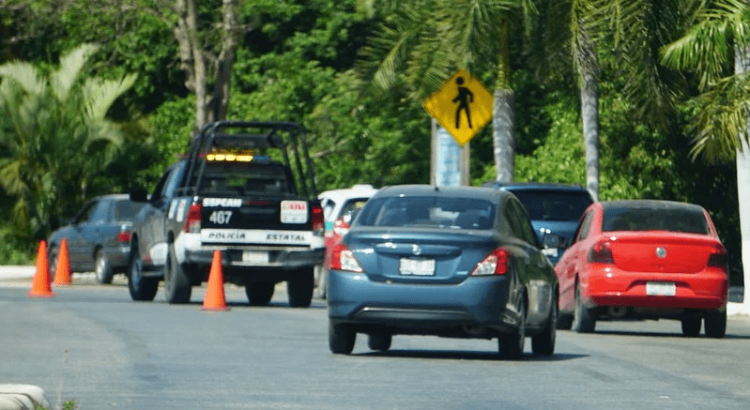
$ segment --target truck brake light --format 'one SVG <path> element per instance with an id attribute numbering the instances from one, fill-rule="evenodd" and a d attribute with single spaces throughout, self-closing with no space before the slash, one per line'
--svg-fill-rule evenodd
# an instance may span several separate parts
<path id="1" fill-rule="evenodd" d="M 314 205 L 311 210 L 312 218 L 311 216 L 312 227 L 313 231 L 322 233 L 325 228 L 324 215 L 322 207 L 319 205 Z"/>
<path id="2" fill-rule="evenodd" d="M 185 223 L 184 230 L 187 233 L 199 233 L 201 228 L 202 204 L 196 203 L 190 205 Z"/>

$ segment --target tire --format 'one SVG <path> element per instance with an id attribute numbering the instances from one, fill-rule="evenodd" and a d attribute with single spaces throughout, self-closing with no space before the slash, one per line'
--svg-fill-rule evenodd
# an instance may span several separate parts
<path id="1" fill-rule="evenodd" d="M 702 323 L 702 319 L 700 315 L 696 312 L 692 311 L 686 311 L 681 320 L 681 326 L 682 332 L 685 337 L 697 337 L 700 333 Z"/>
<path id="2" fill-rule="evenodd" d="M 114 274 L 105 252 L 101 249 L 96 251 L 95 264 L 95 271 L 96 279 L 99 284 L 111 284 L 113 279 Z"/>
<path id="3" fill-rule="evenodd" d="M 50 246 L 48 250 L 48 267 L 50 283 L 54 282 L 55 273 L 58 262 L 59 256 L 59 252 L 58 248 L 54 246 Z"/>
<path id="4" fill-rule="evenodd" d="M 526 313 L 525 302 L 523 299 L 520 306 L 518 324 L 515 330 L 509 334 L 501 336 L 498 340 L 498 346 L 499 352 L 502 358 L 510 360 L 518 360 L 522 357 L 525 345 L 526 331 Z"/>
<path id="5" fill-rule="evenodd" d="M 356 339 L 356 333 L 352 325 L 346 324 L 334 324 L 329 321 L 329 349 L 334 354 L 350 354 L 353 350 Z"/>
<path id="6" fill-rule="evenodd" d="M 580 287 L 576 285 L 575 301 L 576 303 L 573 318 L 572 329 L 578 333 L 593 333 L 595 330 L 596 321 L 593 309 L 587 308 L 583 305 L 583 301 L 580 292 Z"/>
<path id="7" fill-rule="evenodd" d="M 558 307 L 556 295 L 553 295 L 550 308 L 550 313 L 547 324 L 541 333 L 532 337 L 532 351 L 534 355 L 543 356 L 548 356 L 554 354 L 554 351 L 556 339 L 556 331 L 558 323 Z"/>
<path id="8" fill-rule="evenodd" d="M 270 302 L 273 296 L 275 289 L 275 283 L 271 282 L 253 282 L 245 285 L 245 291 L 250 304 L 256 306 L 267 306 Z"/>
<path id="9" fill-rule="evenodd" d="M 316 267 L 316 272 L 318 273 L 317 278 L 317 288 L 316 296 L 324 301 L 327 297 L 328 283 L 328 270 L 321 266 Z"/>
<path id="10" fill-rule="evenodd" d="M 722 338 L 726 335 L 727 314 L 726 309 L 716 310 L 707 312 L 704 319 L 704 330 L 707 337 L 712 338 Z"/>
<path id="11" fill-rule="evenodd" d="M 557 329 L 564 330 L 570 330 L 572 327 L 573 319 L 573 315 L 567 314 L 565 314 L 558 312 L 557 327 Z"/>
<path id="12" fill-rule="evenodd" d="M 164 290 L 166 301 L 170 304 L 184 304 L 189 303 L 191 297 L 192 285 L 190 279 L 186 273 L 184 268 L 177 260 L 174 247 L 174 243 L 169 243 L 168 255 L 164 271 Z"/>
<path id="13" fill-rule="evenodd" d="M 158 290 L 158 279 L 154 278 L 146 278 L 141 275 L 143 265 L 138 248 L 137 244 L 134 244 L 131 249 L 130 261 L 128 271 L 128 286 L 129 292 L 133 301 L 153 301 Z"/>
<path id="14" fill-rule="evenodd" d="M 299 308 L 306 308 L 311 305 L 314 289 L 314 272 L 313 267 L 300 269 L 295 276 L 287 282 L 287 289 L 288 299 L 290 307 Z"/>
<path id="15" fill-rule="evenodd" d="M 368 345 L 369 349 L 376 351 L 387 351 L 390 349 L 392 341 L 392 335 L 388 333 L 380 332 L 368 334 Z"/>

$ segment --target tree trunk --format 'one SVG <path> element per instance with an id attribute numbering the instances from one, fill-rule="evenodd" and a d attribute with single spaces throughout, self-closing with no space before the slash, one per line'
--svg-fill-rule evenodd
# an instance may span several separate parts
<path id="1" fill-rule="evenodd" d="M 496 182 L 513 182 L 514 176 L 515 141 L 513 135 L 514 105 L 514 94 L 511 84 L 510 53 L 510 23 L 503 20 L 500 42 L 502 51 L 498 65 L 498 75 L 497 86 L 494 93 L 493 110 L 493 141 L 496 172 Z"/>
<path id="2" fill-rule="evenodd" d="M 235 59 L 235 52 L 239 45 L 239 37 L 240 33 L 237 12 L 238 0 L 223 0 L 222 5 L 223 24 L 222 37 L 222 47 L 218 58 L 216 62 L 216 78 L 212 103 L 213 109 L 212 113 L 213 120 L 222 120 L 226 119 L 230 96 L 232 67 Z"/>
<path id="3" fill-rule="evenodd" d="M 585 151 L 586 179 L 586 187 L 596 202 L 598 201 L 599 181 L 599 135 L 598 102 L 598 84 L 595 76 L 591 73 L 582 73 L 583 80 L 580 92 L 582 107 L 583 132 Z"/>
<path id="4" fill-rule="evenodd" d="M 188 75 L 186 84 L 187 88 L 196 94 L 196 114 L 195 121 L 196 131 L 200 129 L 209 119 L 207 83 L 208 76 L 206 58 L 199 36 L 196 4 L 195 0 L 176 0 L 176 9 L 178 16 L 178 24 L 175 30 L 175 36 L 180 46 L 181 64 Z"/>
<path id="5" fill-rule="evenodd" d="M 494 154 L 496 169 L 496 181 L 501 182 L 513 182 L 514 178 L 514 163 L 515 147 L 513 135 L 513 110 L 514 92 L 510 89 L 496 89 L 494 93 L 493 112 L 493 134 Z"/>
<path id="6" fill-rule="evenodd" d="M 742 149 L 737 151 L 736 159 L 739 211 L 741 242 L 741 248 L 744 286 L 743 305 L 747 308 L 750 304 L 750 146 L 747 139 L 750 134 L 750 118 L 746 118 L 747 123 L 745 133 L 740 134 L 741 145 Z M 750 47 L 745 49 L 735 48 L 735 74 L 739 75 L 750 71 Z"/>

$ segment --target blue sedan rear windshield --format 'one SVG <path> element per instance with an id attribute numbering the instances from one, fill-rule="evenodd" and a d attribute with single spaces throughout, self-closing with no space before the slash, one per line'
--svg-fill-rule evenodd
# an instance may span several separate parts
<path id="1" fill-rule="evenodd" d="M 365 205 L 357 222 L 359 225 L 379 227 L 399 227 L 404 226 L 464 229 L 492 229 L 495 213 L 495 206 L 489 201 L 470 198 L 412 197 L 387 197 L 372 199 Z"/>

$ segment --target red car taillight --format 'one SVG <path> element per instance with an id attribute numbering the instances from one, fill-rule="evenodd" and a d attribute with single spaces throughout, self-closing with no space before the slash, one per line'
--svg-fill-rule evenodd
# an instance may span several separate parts
<path id="1" fill-rule="evenodd" d="M 335 234 L 339 236 L 339 237 L 343 237 L 348 231 L 350 227 L 343 219 L 338 219 L 334 222 L 333 233 Z"/>
<path id="2" fill-rule="evenodd" d="M 331 259 L 330 270 L 337 270 L 355 272 L 363 272 L 363 270 L 353 255 L 352 251 L 343 243 L 339 242 L 333 249 Z"/>
<path id="3" fill-rule="evenodd" d="M 202 204 L 194 204 L 190 205 L 184 227 L 184 231 L 188 233 L 199 233 L 201 228 Z"/>
<path id="4" fill-rule="evenodd" d="M 509 256 L 509 251 L 505 248 L 501 247 L 495 249 L 489 254 L 479 263 L 471 274 L 474 276 L 497 275 L 503 275 L 508 272 Z"/>
<path id="5" fill-rule="evenodd" d="M 611 243 L 606 241 L 594 244 L 590 251 L 588 261 L 591 263 L 595 263 L 614 264 L 614 261 L 611 249 Z"/>

